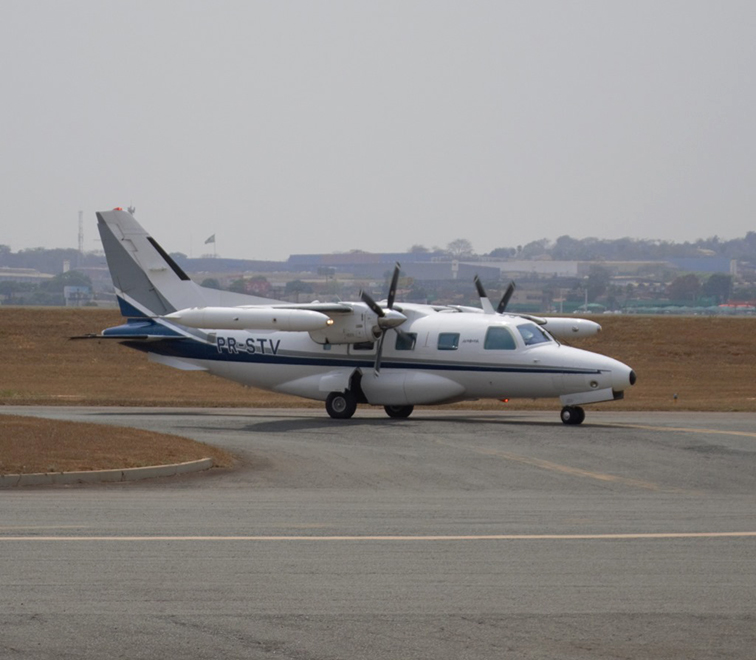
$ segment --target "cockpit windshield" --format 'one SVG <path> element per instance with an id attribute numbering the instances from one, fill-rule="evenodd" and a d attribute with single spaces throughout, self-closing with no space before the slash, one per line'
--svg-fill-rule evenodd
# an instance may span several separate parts
<path id="1" fill-rule="evenodd" d="M 518 325 L 517 328 L 526 346 L 531 346 L 543 343 L 552 342 L 552 338 L 542 329 L 537 325 L 533 323 L 528 323 L 526 324 Z"/>

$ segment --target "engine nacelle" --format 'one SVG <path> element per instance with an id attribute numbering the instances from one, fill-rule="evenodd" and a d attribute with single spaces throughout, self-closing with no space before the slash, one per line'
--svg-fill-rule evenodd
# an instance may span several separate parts
<path id="1" fill-rule="evenodd" d="M 365 312 L 355 305 L 354 311 L 349 314 L 339 315 L 335 313 L 332 317 L 333 323 L 324 329 L 310 331 L 310 337 L 319 344 L 352 344 L 364 342 L 375 342 L 380 336 L 381 330 L 378 324 L 378 316 L 365 308 Z"/>
<path id="2" fill-rule="evenodd" d="M 551 317 L 545 319 L 544 328 L 555 337 L 566 340 L 571 338 L 592 336 L 601 331 L 601 326 L 597 323 L 589 320 L 576 318 Z"/>

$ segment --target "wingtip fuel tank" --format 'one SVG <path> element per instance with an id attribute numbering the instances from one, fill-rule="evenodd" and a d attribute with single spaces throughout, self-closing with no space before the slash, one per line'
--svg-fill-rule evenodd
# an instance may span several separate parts
<path id="1" fill-rule="evenodd" d="M 162 317 L 167 320 L 192 328 L 209 328 L 225 330 L 243 330 L 248 329 L 290 331 L 313 331 L 325 329 L 332 323 L 330 317 L 317 311 L 273 308 L 212 307 L 182 309 Z"/>

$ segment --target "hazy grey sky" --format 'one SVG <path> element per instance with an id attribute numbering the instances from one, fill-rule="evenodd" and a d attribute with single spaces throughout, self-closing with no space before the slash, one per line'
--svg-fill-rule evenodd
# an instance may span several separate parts
<path id="1" fill-rule="evenodd" d="M 134 204 L 138 218 L 167 250 L 199 254 L 208 235 L 217 234 L 217 253 L 230 257 L 283 258 L 293 253 L 349 250 L 400 251 L 415 243 L 444 246 L 457 237 L 469 239 L 479 253 L 561 235 L 685 240 L 714 235 L 732 239 L 756 228 L 756 1 L 442 2 L 143 1 L 0 1 L 1 166 L 0 242 L 13 248 L 77 246 L 78 210 L 84 210 L 86 249 L 97 249 L 94 211 Z"/>

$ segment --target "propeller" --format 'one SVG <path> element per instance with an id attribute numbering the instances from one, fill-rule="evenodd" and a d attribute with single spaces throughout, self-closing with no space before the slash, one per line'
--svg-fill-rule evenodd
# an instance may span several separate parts
<path id="1" fill-rule="evenodd" d="M 366 292 L 362 291 L 360 296 L 364 303 L 375 313 L 378 318 L 378 326 L 381 332 L 378 343 L 374 368 L 375 374 L 378 375 L 380 371 L 380 364 L 382 355 L 383 343 L 385 339 L 386 330 L 397 327 L 407 320 L 407 316 L 393 309 L 400 271 L 400 264 L 396 262 L 390 284 L 387 301 L 387 310 L 383 308 Z"/>
<path id="2" fill-rule="evenodd" d="M 481 305 L 485 314 L 493 314 L 494 310 L 489 298 L 481 281 L 477 273 L 474 278 L 474 283 L 481 301 Z"/>
<path id="3" fill-rule="evenodd" d="M 505 310 L 515 290 L 515 283 L 511 281 L 504 293 L 496 309 L 494 310 L 493 306 L 478 275 L 475 275 L 474 282 L 481 301 L 481 306 L 485 314 L 491 314 L 495 313 L 502 314 Z"/>
<path id="4" fill-rule="evenodd" d="M 391 311 L 393 308 L 400 271 L 400 264 L 396 261 L 391 281 L 388 294 L 387 302 L 387 306 Z"/>
<path id="5" fill-rule="evenodd" d="M 504 312 L 515 290 L 515 283 L 511 280 L 497 307 L 496 311 L 500 314 Z"/>

